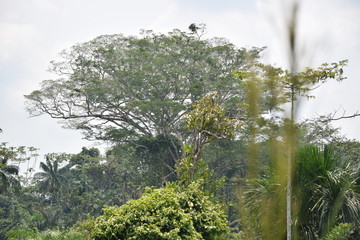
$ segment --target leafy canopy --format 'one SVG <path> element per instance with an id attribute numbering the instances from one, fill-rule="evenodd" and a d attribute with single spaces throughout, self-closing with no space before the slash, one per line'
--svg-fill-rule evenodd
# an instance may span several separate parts
<path id="1" fill-rule="evenodd" d="M 199 188 L 199 183 L 192 183 L 186 189 L 181 188 L 175 184 L 169 185 L 165 188 L 152 190 L 148 189 L 139 200 L 130 200 L 127 204 L 120 207 L 110 207 L 104 209 L 104 214 L 96 219 L 95 227 L 93 233 L 94 239 L 141 239 L 158 240 L 163 239 L 174 240 L 187 239 L 191 240 L 200 239 L 221 239 L 228 229 L 226 223 L 226 217 L 220 205 L 212 203 L 209 199 Z"/>
<path id="2" fill-rule="evenodd" d="M 70 49 L 62 52 L 60 60 L 51 62 L 51 71 L 59 75 L 59 79 L 43 81 L 40 89 L 25 96 L 27 100 L 27 109 L 31 116 L 46 114 L 53 118 L 66 120 L 66 126 L 77 129 L 82 129 L 88 138 L 94 138 L 118 141 L 132 140 L 140 135 L 178 134 L 182 130 L 179 121 L 184 113 L 195 101 L 200 99 L 206 94 L 212 91 L 218 92 L 221 102 L 229 102 L 230 107 L 232 103 L 231 99 L 240 98 L 242 86 L 232 73 L 236 70 L 244 70 L 257 61 L 262 50 L 258 48 L 253 48 L 249 50 L 237 48 L 226 40 L 217 38 L 206 40 L 201 40 L 191 33 L 174 30 L 166 35 L 153 33 L 152 31 L 143 31 L 141 37 L 118 35 L 105 35 L 98 37 L 91 41 L 76 45 Z"/>

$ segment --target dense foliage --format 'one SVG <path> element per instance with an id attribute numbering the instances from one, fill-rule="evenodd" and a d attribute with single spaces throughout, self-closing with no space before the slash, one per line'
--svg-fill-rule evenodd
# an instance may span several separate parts
<path id="1" fill-rule="evenodd" d="M 294 187 L 294 200 L 297 210 L 297 221 L 295 225 L 299 235 L 299 239 L 314 240 L 326 236 L 330 234 L 330 230 L 340 224 L 353 224 L 357 230 L 360 217 L 360 194 L 357 181 L 359 174 L 355 169 L 350 167 L 348 162 L 342 162 L 340 158 L 334 154 L 333 147 L 327 146 L 323 150 L 313 145 L 307 145 L 299 148 L 297 153 L 296 170 L 293 183 Z M 265 212 L 262 208 L 270 198 L 274 199 L 278 202 L 282 201 L 281 194 L 277 189 L 278 180 L 273 168 L 269 168 L 262 177 L 255 182 L 248 185 L 248 189 L 244 197 L 246 206 L 252 210 L 253 220 L 258 221 L 256 225 L 261 226 L 261 222 L 269 216 L 268 214 L 275 213 L 271 210 Z M 266 231 L 266 229 L 259 227 L 258 231 Z"/>
<path id="2" fill-rule="evenodd" d="M 306 120 L 296 124 L 294 119 L 283 114 L 286 103 L 295 106 L 295 101 L 305 97 L 311 98 L 311 90 L 330 80 L 344 80 L 343 71 L 346 61 L 322 65 L 296 73 L 260 63 L 260 55 L 264 48 L 240 49 L 223 39 L 201 40 L 200 28 L 194 25 L 189 33 L 175 30 L 166 35 L 143 30 L 141 37 L 125 36 L 120 34 L 100 36 L 91 41 L 79 44 L 61 53 L 61 59 L 51 62 L 51 70 L 59 75 L 59 79 L 43 81 L 40 88 L 27 95 L 27 108 L 32 116 L 44 114 L 61 120 L 67 127 L 82 130 L 86 138 L 106 141 L 111 145 L 104 155 L 96 148 L 83 148 L 78 154 L 48 153 L 40 164 L 40 169 L 35 173 L 29 160 L 34 161 L 33 149 L 27 154 L 23 147 L 15 148 L 2 144 L 0 150 L 0 239 L 283 239 L 286 233 L 286 189 L 292 188 L 293 236 L 298 239 L 335 239 L 360 238 L 360 213 L 359 170 L 360 143 L 343 137 L 339 130 L 323 119 Z M 19 176 L 19 163 L 26 161 L 28 169 Z M 292 163 L 291 184 L 287 185 L 288 168 Z M 293 155 L 295 162 L 287 161 Z"/>
<path id="3" fill-rule="evenodd" d="M 60 60 L 52 62 L 51 70 L 60 76 L 60 79 L 43 81 L 40 89 L 25 96 L 28 101 L 27 108 L 31 115 L 36 116 L 46 114 L 54 118 L 66 120 L 67 126 L 85 131 L 88 138 L 104 139 L 117 142 L 134 140 L 139 136 L 147 135 L 154 136 L 161 134 L 167 137 L 172 134 L 179 137 L 183 131 L 180 120 L 185 111 L 196 101 L 212 91 L 218 92 L 222 102 L 227 102 L 228 106 L 236 108 L 236 101 L 242 98 L 241 91 L 242 86 L 232 73 L 236 70 L 247 69 L 258 61 L 262 49 L 256 48 L 248 50 L 243 48 L 239 49 L 224 39 L 216 38 L 208 40 L 200 40 L 192 33 L 175 30 L 166 35 L 154 33 L 150 31 L 143 31 L 141 39 L 133 36 L 113 35 L 106 35 L 98 37 L 91 41 L 73 46 L 70 50 L 62 52 Z"/>
<path id="4" fill-rule="evenodd" d="M 184 189 L 174 184 L 170 185 L 165 188 L 152 190 L 148 189 L 140 199 L 132 200 L 120 207 L 113 207 L 104 209 L 104 214 L 96 219 L 94 234 L 94 239 L 152 239 L 156 240 L 165 239 L 172 240 L 179 239 L 221 239 L 227 232 L 226 215 L 222 209 L 221 205 L 215 204 L 199 189 L 199 184 L 193 183 Z"/>

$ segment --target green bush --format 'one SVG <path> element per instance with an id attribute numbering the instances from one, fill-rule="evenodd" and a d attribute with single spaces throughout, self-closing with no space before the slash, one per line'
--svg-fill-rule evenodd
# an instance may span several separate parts
<path id="1" fill-rule="evenodd" d="M 7 234 L 7 239 L 10 240 L 26 240 L 31 239 L 36 237 L 36 232 L 32 229 L 27 229 L 23 227 L 18 227 L 10 230 Z"/>
<path id="2" fill-rule="evenodd" d="M 130 201 L 126 204 L 120 207 L 110 207 L 104 209 L 104 214 L 96 219 L 93 235 L 94 239 L 100 240 L 111 239 L 136 239 L 159 240 L 165 239 L 172 240 L 181 240 L 185 239 L 194 240 L 202 239 L 206 240 L 217 239 L 221 239 L 229 231 L 226 222 L 226 216 L 221 207 L 221 205 L 213 203 L 199 188 L 199 184 L 193 183 L 184 189 L 174 184 L 161 189 L 147 190 L 140 199 Z"/>
<path id="3" fill-rule="evenodd" d="M 38 232 L 34 230 L 23 228 L 16 228 L 8 232 L 8 240 L 83 240 L 88 239 L 83 233 L 74 231 L 49 230 Z"/>
<path id="4" fill-rule="evenodd" d="M 349 240 L 351 235 L 353 232 L 353 226 L 350 224 L 344 223 L 342 223 L 332 229 L 322 240 Z"/>

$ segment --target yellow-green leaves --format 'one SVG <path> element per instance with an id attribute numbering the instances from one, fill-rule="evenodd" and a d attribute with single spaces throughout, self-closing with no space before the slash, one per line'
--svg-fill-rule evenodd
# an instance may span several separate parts
<path id="1" fill-rule="evenodd" d="M 185 119 L 188 128 L 197 132 L 205 136 L 208 140 L 219 139 L 226 139 L 234 137 L 235 132 L 236 121 L 230 119 L 225 115 L 225 111 L 220 105 L 216 103 L 218 97 L 217 93 L 213 92 L 203 98 L 193 105 L 194 109 L 186 114 Z"/>
<path id="2" fill-rule="evenodd" d="M 191 139 L 189 144 L 185 145 L 184 150 L 186 156 L 180 160 L 177 169 L 178 176 L 182 183 L 186 185 L 199 180 L 204 183 L 208 180 L 212 173 L 209 170 L 205 160 L 201 158 L 201 150 L 204 145 L 216 139 L 229 139 L 235 137 L 235 128 L 240 125 L 234 120 L 232 120 L 225 115 L 225 111 L 217 102 L 218 95 L 214 92 L 211 93 L 202 98 L 197 103 L 193 105 L 194 109 L 189 112 L 185 115 L 184 119 L 187 124 L 187 128 L 192 131 L 190 138 Z"/>

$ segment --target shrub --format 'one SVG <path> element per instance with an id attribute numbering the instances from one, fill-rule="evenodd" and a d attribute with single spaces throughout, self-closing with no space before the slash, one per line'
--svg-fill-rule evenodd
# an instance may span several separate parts
<path id="1" fill-rule="evenodd" d="M 344 223 L 342 223 L 332 229 L 322 240 L 348 240 L 353 232 L 353 226 L 350 224 Z"/>
<path id="2" fill-rule="evenodd" d="M 220 204 L 213 203 L 199 188 L 199 184 L 193 183 L 184 189 L 175 184 L 169 185 L 165 188 L 153 190 L 149 189 L 144 193 L 142 197 L 136 200 L 132 200 L 120 207 L 110 207 L 104 209 L 104 214 L 96 219 L 93 235 L 94 239 L 139 239 L 156 240 L 169 239 L 167 240 L 200 239 L 208 240 L 215 239 L 220 239 L 229 231 L 226 222 L 226 216 L 222 209 Z"/>

